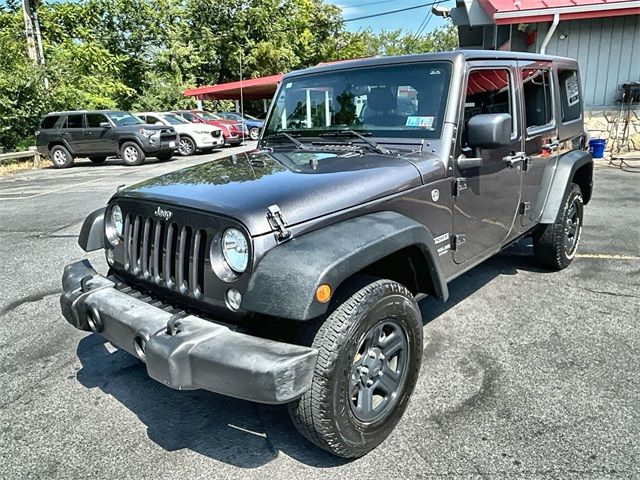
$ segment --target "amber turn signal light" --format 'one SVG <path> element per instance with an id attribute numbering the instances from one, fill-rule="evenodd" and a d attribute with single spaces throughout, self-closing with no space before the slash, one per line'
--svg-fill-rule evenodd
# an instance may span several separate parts
<path id="1" fill-rule="evenodd" d="M 321 303 L 325 303 L 330 299 L 331 295 L 331 287 L 327 284 L 321 284 L 316 290 L 315 297 L 317 301 Z"/>

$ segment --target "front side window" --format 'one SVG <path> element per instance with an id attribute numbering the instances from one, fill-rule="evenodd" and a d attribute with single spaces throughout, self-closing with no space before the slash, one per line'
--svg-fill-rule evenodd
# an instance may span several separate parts
<path id="1" fill-rule="evenodd" d="M 67 119 L 67 128 L 75 129 L 79 129 L 83 128 L 83 117 L 80 113 L 80 115 L 69 115 Z"/>
<path id="2" fill-rule="evenodd" d="M 300 76 L 286 80 L 282 83 L 276 96 L 276 104 L 267 125 L 265 136 L 273 135 L 281 132 L 316 135 L 329 131 L 344 130 L 354 130 L 382 137 L 435 138 L 440 136 L 449 88 L 451 66 L 450 62 L 425 62 L 410 64 L 371 67 Z"/>
<path id="3" fill-rule="evenodd" d="M 123 126 L 143 124 L 145 123 L 142 120 L 128 112 L 120 111 L 114 111 L 106 114 L 113 122 L 117 126 Z"/>
<path id="4" fill-rule="evenodd" d="M 202 112 L 198 112 L 198 113 L 203 119 L 211 121 L 212 120 L 214 121 L 223 119 L 219 116 L 205 111 L 200 111 Z"/>
<path id="5" fill-rule="evenodd" d="M 523 69 L 522 73 L 523 81 L 523 91 L 525 106 L 526 125 L 528 130 L 549 126 L 553 125 L 553 109 L 551 83 L 549 70 L 537 69 Z"/>
<path id="6" fill-rule="evenodd" d="M 512 134 L 516 133 L 513 103 L 513 90 L 510 72 L 508 69 L 477 69 L 470 72 L 467 79 L 464 108 L 464 126 L 474 115 L 485 114 L 492 114 L 505 113 L 512 116 Z M 463 146 L 467 141 L 463 140 Z"/>
<path id="7" fill-rule="evenodd" d="M 90 128 L 99 128 L 101 127 L 100 123 L 108 123 L 108 121 L 106 117 L 102 114 L 88 114 L 86 115 L 87 123 L 87 127 Z"/>

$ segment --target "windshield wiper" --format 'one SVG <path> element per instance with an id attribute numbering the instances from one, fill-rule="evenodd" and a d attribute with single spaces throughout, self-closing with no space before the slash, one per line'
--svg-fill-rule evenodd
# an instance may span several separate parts
<path id="1" fill-rule="evenodd" d="M 308 150 L 308 147 L 294 137 L 285 132 L 278 132 L 278 133 L 271 135 L 266 138 L 273 137 L 282 136 L 284 137 L 292 143 L 299 149 L 304 150 Z"/>
<path id="2" fill-rule="evenodd" d="M 350 136 L 358 138 L 364 142 L 370 147 L 377 152 L 381 154 L 391 154 L 392 152 L 378 143 L 351 129 L 346 129 L 328 133 L 322 133 L 318 136 Z"/>

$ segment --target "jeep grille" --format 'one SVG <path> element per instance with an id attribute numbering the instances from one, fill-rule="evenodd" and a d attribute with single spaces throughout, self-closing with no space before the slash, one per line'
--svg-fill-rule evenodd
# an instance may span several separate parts
<path id="1" fill-rule="evenodd" d="M 207 240 L 206 231 L 193 229 L 189 226 L 181 226 L 174 222 L 167 222 L 153 218 L 145 218 L 141 215 L 126 214 L 124 229 L 124 269 L 129 273 L 141 279 L 153 282 L 186 295 L 190 294 L 199 300 L 203 295 L 204 270 Z"/>

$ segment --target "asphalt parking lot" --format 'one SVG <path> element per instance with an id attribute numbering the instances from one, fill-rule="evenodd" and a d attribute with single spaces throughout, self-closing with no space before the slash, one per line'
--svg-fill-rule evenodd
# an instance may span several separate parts
<path id="1" fill-rule="evenodd" d="M 77 244 L 78 231 L 86 214 L 104 204 L 117 187 L 237 150 L 128 168 L 110 161 L 102 167 L 85 162 L 70 170 L 41 169 L 0 177 L 0 392 L 0 478 L 287 478 L 361 478 L 483 477 L 573 478 L 636 477 L 640 475 L 640 204 L 638 176 L 603 166 L 596 167 L 594 198 L 587 208 L 580 255 L 569 269 L 554 274 L 540 269 L 531 261 L 528 243 L 517 244 L 451 283 L 451 298 L 445 305 L 431 298 L 420 303 L 424 319 L 425 348 L 422 373 L 408 411 L 391 437 L 373 453 L 355 461 L 340 460 L 311 446 L 291 428 L 285 408 L 253 404 L 202 391 L 174 391 L 148 378 L 144 366 L 126 353 L 114 350 L 97 336 L 73 329 L 59 312 L 60 277 L 65 264 L 86 257 Z M 106 270 L 102 252 L 88 254 L 93 264 Z"/>

